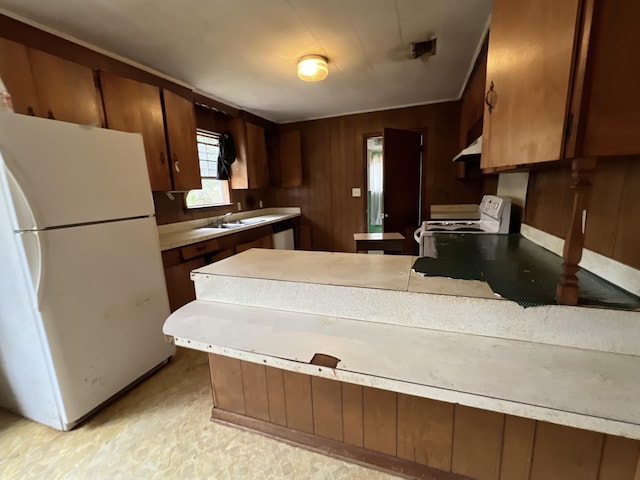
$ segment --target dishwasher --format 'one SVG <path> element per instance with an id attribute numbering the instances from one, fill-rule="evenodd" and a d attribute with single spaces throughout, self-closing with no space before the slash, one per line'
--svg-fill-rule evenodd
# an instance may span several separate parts
<path id="1" fill-rule="evenodd" d="M 274 225 L 272 238 L 273 242 L 273 249 L 280 249 L 293 250 L 295 245 L 294 240 L 294 234 L 292 225 L 288 222 L 284 222 L 284 225 Z"/>

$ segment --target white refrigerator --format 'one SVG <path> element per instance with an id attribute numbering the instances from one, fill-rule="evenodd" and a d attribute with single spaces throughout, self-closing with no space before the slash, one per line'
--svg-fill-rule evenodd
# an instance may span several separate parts
<path id="1" fill-rule="evenodd" d="M 175 347 L 166 343 L 161 326 L 170 314 L 142 138 L 138 135 L 9 113 L 0 114 L 0 406 L 60 430 L 69 430 L 123 390 L 166 362 L 175 352 Z"/>

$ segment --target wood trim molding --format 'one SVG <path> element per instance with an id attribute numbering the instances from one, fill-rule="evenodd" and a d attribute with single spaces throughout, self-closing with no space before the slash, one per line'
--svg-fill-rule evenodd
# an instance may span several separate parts
<path id="1" fill-rule="evenodd" d="M 218 423 L 262 434 L 270 438 L 333 457 L 342 459 L 370 468 L 374 468 L 397 475 L 427 480 L 474 480 L 470 477 L 447 472 L 413 462 L 348 444 L 327 438 L 281 426 L 275 424 L 219 409 L 214 407 L 211 416 L 211 420 Z"/>
<path id="2" fill-rule="evenodd" d="M 596 165 L 596 158 L 574 159 L 572 165 L 572 177 L 573 205 L 570 223 L 565 238 L 563 253 L 563 272 L 557 287 L 556 294 L 558 302 L 565 305 L 577 305 L 579 293 L 577 274 L 584 244 L 584 217 L 588 208 L 593 176 Z"/>

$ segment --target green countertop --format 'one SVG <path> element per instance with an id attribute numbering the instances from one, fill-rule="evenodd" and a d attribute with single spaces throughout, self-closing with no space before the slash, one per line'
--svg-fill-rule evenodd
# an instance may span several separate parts
<path id="1" fill-rule="evenodd" d="M 425 276 L 442 277 L 486 281 L 494 292 L 525 307 L 557 304 L 555 296 L 556 286 L 562 272 L 562 258 L 517 234 L 504 235 L 492 234 L 465 234 L 435 234 L 437 258 L 423 257 L 417 259 L 412 268 Z M 590 272 L 581 269 L 578 273 L 580 292 L 579 305 L 633 310 L 640 308 L 640 298 L 618 287 Z"/>

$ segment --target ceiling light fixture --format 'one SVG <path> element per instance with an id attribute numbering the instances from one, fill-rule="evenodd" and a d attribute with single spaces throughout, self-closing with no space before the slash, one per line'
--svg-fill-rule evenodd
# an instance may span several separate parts
<path id="1" fill-rule="evenodd" d="M 298 75 L 301 80 L 309 82 L 314 82 L 324 80 L 328 75 L 328 60 L 326 57 L 319 55 L 307 55 L 300 58 L 298 62 Z"/>

